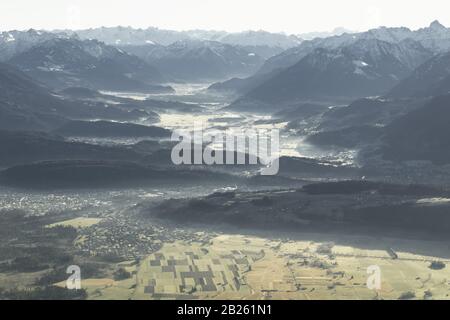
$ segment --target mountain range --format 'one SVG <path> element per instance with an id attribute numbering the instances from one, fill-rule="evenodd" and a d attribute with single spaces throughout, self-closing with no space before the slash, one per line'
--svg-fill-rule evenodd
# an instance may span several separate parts
<path id="1" fill-rule="evenodd" d="M 272 73 L 268 79 L 255 87 L 234 104 L 236 108 L 243 102 L 245 106 L 247 101 L 256 101 L 265 104 L 272 104 L 301 101 L 316 99 L 333 102 L 340 101 L 350 101 L 361 97 L 383 95 L 407 76 L 419 65 L 431 57 L 432 53 L 418 42 L 411 40 L 404 40 L 397 44 L 375 39 L 362 39 L 347 45 L 334 49 L 317 48 L 305 56 L 296 64 L 280 71 Z"/>
<path id="2" fill-rule="evenodd" d="M 314 118 L 315 143 L 336 144 L 336 137 L 345 141 L 341 145 L 352 147 L 380 139 L 383 144 L 382 151 L 386 159 L 403 160 L 428 160 L 440 162 L 450 161 L 445 153 L 438 150 L 446 147 L 446 134 L 448 95 L 450 91 L 450 30 L 436 21 L 428 27 L 413 31 L 406 28 L 379 28 L 360 33 L 346 33 L 303 41 L 297 37 L 259 32 L 236 34 L 202 31 L 186 33 L 162 31 L 157 29 L 137 30 L 126 28 L 107 28 L 76 32 L 13 31 L 0 33 L 0 53 L 7 64 L 0 64 L 0 128 L 12 130 L 38 130 L 51 131 L 73 125 L 80 133 L 88 126 L 105 131 L 125 130 L 122 135 L 128 135 L 130 128 L 123 125 L 106 123 L 68 122 L 75 120 L 96 120 L 127 119 L 133 115 L 138 118 L 159 118 L 148 111 L 167 107 L 161 101 L 149 100 L 140 102 L 116 101 L 111 105 L 104 102 L 111 98 L 93 90 L 130 90 L 171 93 L 171 88 L 162 85 L 165 81 L 229 80 L 211 85 L 210 90 L 236 92 L 239 97 L 230 107 L 244 112 L 260 111 L 284 116 L 291 130 L 306 117 Z M 287 50 L 268 59 L 249 49 L 265 47 L 275 50 Z M 167 40 L 164 44 L 147 37 L 152 34 Z M 81 93 L 95 96 L 81 99 L 75 95 Z M 412 139 L 412 144 L 407 144 L 406 139 Z M 91 39 L 96 33 L 100 39 Z"/>
<path id="3" fill-rule="evenodd" d="M 158 29 L 138 30 L 119 27 L 117 28 L 102 28 L 75 32 L 70 30 L 50 32 L 33 30 L 4 32 L 0 33 L 0 61 L 9 62 L 47 82 L 53 87 L 79 86 L 84 85 L 99 89 L 115 90 L 119 86 L 126 90 L 164 91 L 165 88 L 151 87 L 165 82 L 190 81 L 222 80 L 236 76 L 245 77 L 254 73 L 259 69 L 266 59 L 282 52 L 287 48 L 297 45 L 302 41 L 294 37 L 260 31 L 237 34 L 203 31 L 188 32 L 162 31 Z M 55 73 L 48 75 L 48 71 Z"/>
<path id="4" fill-rule="evenodd" d="M 257 54 L 247 50 L 243 47 L 230 45 L 215 41 L 185 40 L 180 40 L 168 46 L 153 44 L 118 46 L 122 50 L 137 56 L 147 62 L 148 64 L 157 66 L 162 73 L 175 80 L 182 81 L 200 81 L 223 79 L 238 76 L 248 76 L 256 72 L 264 63 L 264 59 Z"/>
<path id="5" fill-rule="evenodd" d="M 95 40 L 81 40 L 74 38 L 55 38 L 36 45 L 30 49 L 16 55 L 7 62 L 20 69 L 31 77 L 38 80 L 51 88 L 62 89 L 69 87 L 84 87 L 103 90 L 124 90 L 155 91 L 168 92 L 171 88 L 159 86 L 165 79 L 157 69 L 149 65 L 140 59 L 116 48 Z"/>
<path id="6" fill-rule="evenodd" d="M 105 120 L 136 120 L 142 118 L 148 118 L 158 116 L 143 110 L 138 104 L 134 105 L 117 102 L 107 103 L 95 101 L 73 99 L 65 96 L 64 92 L 60 93 L 56 93 L 44 86 L 31 79 L 28 75 L 10 65 L 6 64 L 0 63 L 0 129 L 13 130 L 27 130 L 48 131 L 56 129 L 71 119 L 78 120 L 104 119 Z"/>
<path id="7" fill-rule="evenodd" d="M 413 31 L 407 28 L 394 28 L 382 27 L 359 33 L 346 33 L 330 37 L 322 38 L 318 38 L 308 41 L 303 41 L 300 45 L 287 50 L 282 53 L 267 60 L 259 72 L 264 73 L 279 69 L 283 69 L 293 65 L 317 48 L 322 48 L 331 50 L 350 45 L 360 40 L 378 40 L 394 44 L 402 42 L 404 40 L 413 40 L 419 43 L 425 48 L 429 50 L 435 54 L 450 51 L 450 30 L 437 21 L 433 21 L 429 27 Z"/>
<path id="8" fill-rule="evenodd" d="M 325 38 L 317 38 L 308 41 L 304 41 L 298 46 L 288 49 L 280 54 L 268 59 L 255 75 L 238 80 L 234 79 L 213 85 L 212 88 L 216 90 L 232 91 L 242 96 L 233 106 L 240 105 L 244 108 L 254 106 L 258 101 L 264 103 L 283 102 L 290 99 L 306 99 L 319 95 L 323 98 L 359 98 L 368 95 L 383 95 L 410 75 L 419 66 L 436 55 L 443 55 L 450 50 L 450 30 L 435 20 L 429 27 L 413 31 L 407 28 L 392 28 L 382 27 L 359 33 L 346 33 Z"/>
<path id="9" fill-rule="evenodd" d="M 231 33 L 223 31 L 192 30 L 188 31 L 181 31 L 165 30 L 152 27 L 145 29 L 136 29 L 129 27 L 123 27 L 119 26 L 107 28 L 106 27 L 82 30 L 75 31 L 82 39 L 97 39 L 111 45 L 140 45 L 153 43 L 167 46 L 179 41 L 189 40 L 212 41 L 221 42 L 225 44 L 245 46 L 260 46 L 277 47 L 285 49 L 298 45 L 303 40 L 295 35 L 288 35 L 281 33 L 272 33 L 264 31 L 247 31 L 236 33 Z M 73 33 L 73 31 L 66 30 L 63 32 Z"/>
<path id="10" fill-rule="evenodd" d="M 0 33 L 0 62 L 4 62 L 10 59 L 16 55 L 26 51 L 37 45 L 49 40 L 57 38 L 68 38 L 69 36 L 65 33 L 54 33 L 46 31 L 30 29 L 26 31 L 19 31 L 15 30 Z"/>

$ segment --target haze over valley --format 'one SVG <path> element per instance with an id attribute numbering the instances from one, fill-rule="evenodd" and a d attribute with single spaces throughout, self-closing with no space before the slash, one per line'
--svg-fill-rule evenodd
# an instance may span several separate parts
<path id="1" fill-rule="evenodd" d="M 204 30 L 178 31 L 161 28 L 105 27 L 13 30 L 0 32 L 0 299 L 420 299 L 449 299 L 450 167 L 450 29 L 436 20 L 416 30 L 405 27 L 379 27 L 360 32 L 339 27 L 330 32 L 281 33 L 264 31 L 220 31 Z M 268 165 L 251 146 L 229 150 L 220 140 L 195 146 L 220 162 L 212 165 L 204 158 L 198 163 L 176 165 L 173 151 L 180 141 L 171 138 L 190 136 L 201 122 L 205 134 L 233 137 L 247 131 L 257 133 L 272 131 L 279 133 L 278 174 L 265 175 Z M 67 266 L 78 265 L 83 273 L 82 290 L 66 288 Z M 366 288 L 367 267 L 377 264 L 384 272 L 381 289 Z M 246 160 L 241 164 L 226 163 L 230 154 L 233 161 Z"/>

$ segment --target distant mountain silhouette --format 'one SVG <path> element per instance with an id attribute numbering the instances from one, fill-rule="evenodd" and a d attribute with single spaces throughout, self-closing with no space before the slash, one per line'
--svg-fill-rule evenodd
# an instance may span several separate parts
<path id="1" fill-rule="evenodd" d="M 201 80 L 216 80 L 236 76 L 247 76 L 257 71 L 264 61 L 261 57 L 240 47 L 213 41 L 184 40 L 176 42 L 168 46 L 150 44 L 139 46 L 122 46 L 121 49 L 137 56 L 138 56 L 150 64 L 157 66 L 162 73 L 167 75 L 176 80 L 196 81 Z"/>
<path id="2" fill-rule="evenodd" d="M 67 33 L 74 33 L 83 39 L 97 39 L 111 45 L 142 45 L 155 43 L 166 46 L 170 45 L 178 41 L 192 40 L 203 41 L 216 41 L 236 46 L 260 46 L 285 49 L 296 46 L 301 42 L 301 39 L 294 35 L 288 35 L 281 33 L 272 33 L 265 31 L 246 31 L 234 33 L 230 33 L 223 31 L 215 31 L 197 30 L 181 31 L 165 30 L 152 27 L 145 29 L 136 29 L 129 27 L 122 27 L 105 27 L 83 30 L 72 31 L 66 30 Z"/>

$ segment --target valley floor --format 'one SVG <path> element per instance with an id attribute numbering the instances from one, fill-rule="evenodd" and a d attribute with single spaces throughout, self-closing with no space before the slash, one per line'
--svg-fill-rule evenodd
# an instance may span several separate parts
<path id="1" fill-rule="evenodd" d="M 236 235 L 220 235 L 215 237 L 208 243 L 200 243 L 180 241 L 164 245 L 160 250 L 142 260 L 137 264 L 125 268 L 134 274 L 132 278 L 121 281 L 110 279 L 85 279 L 83 283 L 88 292 L 89 299 L 268 299 L 298 299 L 303 300 L 332 299 L 449 299 L 450 287 L 450 269 L 432 270 L 429 266 L 434 261 L 450 262 L 450 249 L 446 243 L 422 241 L 366 237 L 333 236 L 320 234 L 303 234 L 300 239 L 271 239 L 263 237 Z M 381 287 L 377 289 L 369 289 L 367 283 L 370 275 L 367 270 L 372 266 L 380 267 Z M 428 251 L 429 255 L 420 255 L 413 252 L 416 246 Z M 330 241 L 323 241 L 335 239 L 338 243 L 342 238 L 349 245 L 340 245 Z M 399 258 L 392 258 L 389 250 L 394 250 Z M 375 249 L 385 246 L 386 250 Z M 442 252 L 447 252 L 443 259 Z"/>
<path id="2" fill-rule="evenodd" d="M 212 187 L 204 185 L 103 189 L 96 190 L 34 191 L 4 187 L 0 188 L 0 299 L 40 298 L 55 286 L 69 298 L 101 300 L 112 299 L 301 299 L 450 299 L 450 247 L 445 240 L 416 240 L 409 237 L 367 234 L 353 237 L 351 222 L 347 233 L 341 229 L 331 233 L 308 227 L 308 223 L 294 233 L 273 225 L 273 221 L 301 226 L 309 218 L 318 225 L 328 219 L 337 221 L 356 205 L 365 208 L 368 203 L 374 206 L 414 204 L 427 197 L 393 196 L 371 192 L 328 196 L 302 195 L 284 180 L 264 186 L 265 181 L 252 187 L 238 189 L 234 181 L 225 183 L 216 182 Z M 290 135 L 285 122 L 271 122 L 268 116 L 245 115 L 221 110 L 224 101 L 199 93 L 205 86 L 182 86 L 180 95 L 169 98 L 189 103 L 200 103 L 206 107 L 202 115 L 181 113 L 171 110 L 161 114 L 159 126 L 173 130 L 191 131 L 196 120 L 206 122 L 208 130 L 257 128 L 282 129 L 281 155 L 292 157 L 308 157 L 352 164 L 354 154 L 351 149 L 338 152 L 316 148 L 304 142 L 304 136 Z M 66 291 L 69 265 L 78 265 L 81 270 L 81 292 Z M 302 184 L 304 172 L 314 165 L 300 160 L 283 176 Z M 380 269 L 381 286 L 376 289 L 368 289 L 368 267 Z M 160 210 L 167 218 L 155 216 L 154 202 L 170 203 Z M 251 231 L 238 228 L 253 219 L 262 224 Z M 109 93 L 138 100 L 152 97 L 121 93 Z M 117 144 L 114 140 L 90 139 L 92 143 Z M 188 222 L 201 223 L 205 215 L 209 226 L 188 226 Z M 308 181 L 320 180 L 313 171 Z M 178 218 L 191 214 L 186 223 Z M 221 193 L 212 200 L 201 198 Z M 236 190 L 237 198 L 227 198 Z M 225 211 L 231 218 L 225 221 Z M 291 175 L 302 169 L 298 176 Z M 298 213 L 306 215 L 299 218 Z"/>

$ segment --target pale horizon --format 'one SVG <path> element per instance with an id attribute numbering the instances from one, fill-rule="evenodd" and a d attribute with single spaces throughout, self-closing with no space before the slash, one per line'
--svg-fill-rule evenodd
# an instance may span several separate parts
<path id="1" fill-rule="evenodd" d="M 377 1 L 367 0 L 363 1 L 351 0 L 339 1 L 319 0 L 305 4 L 300 1 L 288 0 L 271 1 L 267 0 L 230 0 L 226 1 L 194 0 L 189 1 L 177 0 L 156 1 L 128 0 L 125 5 L 120 2 L 111 2 L 104 0 L 91 1 L 83 0 L 68 1 L 44 0 L 37 3 L 23 0 L 18 0 L 11 3 L 0 3 L 0 31 L 37 29 L 38 30 L 60 30 L 67 29 L 76 30 L 103 27 L 115 27 L 119 26 L 146 29 L 151 27 L 166 30 L 182 31 L 197 30 L 235 32 L 256 31 L 261 30 L 274 33 L 297 34 L 316 32 L 330 32 L 337 28 L 359 32 L 383 26 L 390 27 L 405 27 L 414 30 L 426 27 L 433 21 L 437 20 L 445 26 L 450 26 L 450 7 L 445 0 L 433 0 L 419 4 L 400 0 L 394 3 L 386 0 Z"/>

